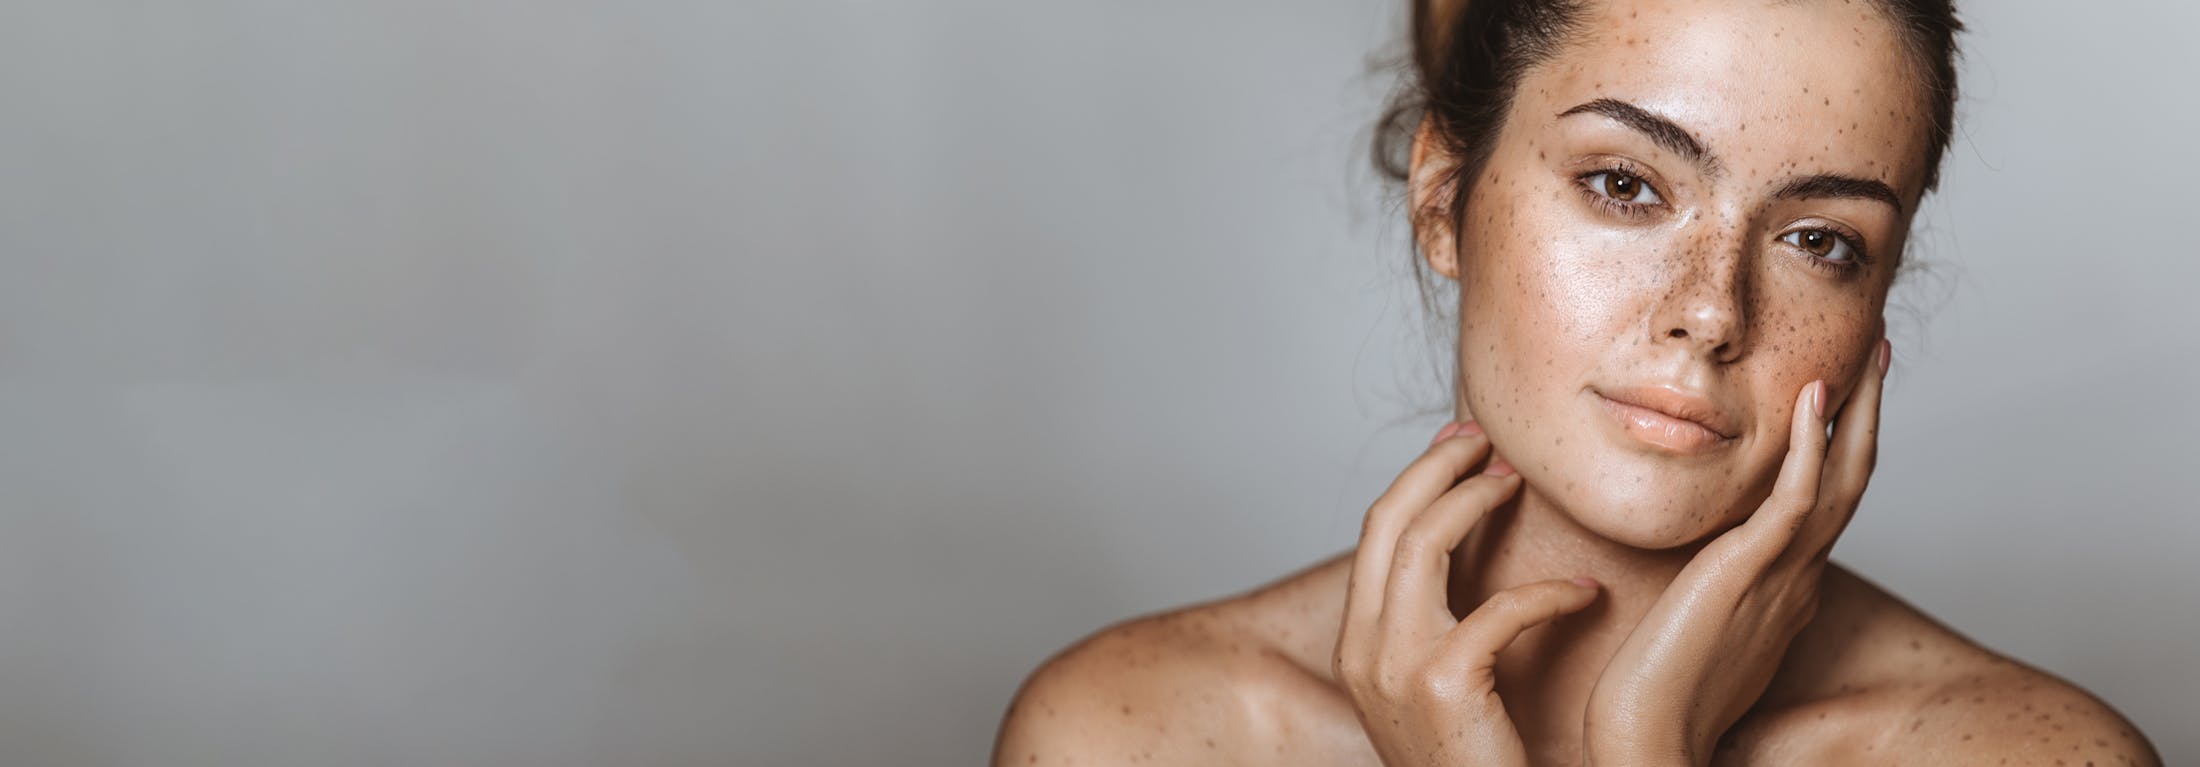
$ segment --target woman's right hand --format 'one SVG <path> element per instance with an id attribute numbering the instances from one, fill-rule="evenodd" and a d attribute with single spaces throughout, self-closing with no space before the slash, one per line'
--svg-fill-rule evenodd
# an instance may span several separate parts
<path id="1" fill-rule="evenodd" d="M 1484 514 L 1516 493 L 1522 480 L 1498 457 L 1481 473 L 1459 480 L 1491 450 L 1486 436 L 1472 423 L 1447 425 L 1422 456 L 1405 469 L 1368 511 L 1350 575 L 1346 605 L 1333 664 L 1334 675 L 1352 699 L 1364 728 L 1385 765 L 1527 765 L 1525 746 L 1495 691 L 1495 655 L 1526 629 L 1589 606 L 1599 591 L 1592 579 L 1540 581 L 1496 593 L 1462 620 L 1455 620 L 1446 599 L 1452 552 Z"/>

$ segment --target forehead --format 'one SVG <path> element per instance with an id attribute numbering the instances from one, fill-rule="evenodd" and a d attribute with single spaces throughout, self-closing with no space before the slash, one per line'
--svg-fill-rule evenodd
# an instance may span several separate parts
<path id="1" fill-rule="evenodd" d="M 1593 5 L 1572 45 L 1522 79 L 1515 113 L 1531 122 L 1548 125 L 1565 109 L 1599 98 L 1622 99 L 1684 126 L 1739 179 L 1763 182 L 1788 173 L 1835 172 L 1881 180 L 1914 201 L 1922 183 L 1929 113 L 1909 55 L 1893 22 L 1870 0 L 1609 0 Z"/>

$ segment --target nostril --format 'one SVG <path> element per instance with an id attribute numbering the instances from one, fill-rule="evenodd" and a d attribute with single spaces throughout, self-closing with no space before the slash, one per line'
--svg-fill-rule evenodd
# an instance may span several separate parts
<path id="1" fill-rule="evenodd" d="M 1674 328 L 1669 331 L 1669 336 L 1673 338 L 1685 338 L 1689 335 L 1686 330 L 1681 328 Z"/>

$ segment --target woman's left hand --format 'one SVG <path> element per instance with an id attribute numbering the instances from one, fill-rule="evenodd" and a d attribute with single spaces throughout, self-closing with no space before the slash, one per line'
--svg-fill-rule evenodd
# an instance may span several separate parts
<path id="1" fill-rule="evenodd" d="M 1825 383 L 1817 380 L 1800 392 L 1791 424 L 1791 444 L 1770 497 L 1748 520 L 1707 543 L 1664 591 L 1604 669 L 1593 690 L 1583 724 L 1586 763 L 1707 765 L 1716 742 L 1765 692 L 1792 639 L 1816 614 L 1821 577 L 1831 548 L 1852 517 L 1875 465 L 1881 393 L 1891 347 L 1883 339 L 1844 409 L 1830 444 L 1826 436 Z"/>

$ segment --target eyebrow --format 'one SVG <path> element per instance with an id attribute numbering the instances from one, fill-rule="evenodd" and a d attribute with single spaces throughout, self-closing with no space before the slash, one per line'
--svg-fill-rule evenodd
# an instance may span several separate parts
<path id="1" fill-rule="evenodd" d="M 1609 98 L 1601 98 L 1569 108 L 1556 116 L 1562 118 L 1577 114 L 1596 114 L 1615 120 L 1643 134 L 1660 146 L 1694 163 L 1708 175 L 1718 175 L 1722 164 L 1689 131 L 1669 119 L 1627 102 Z"/>
<path id="2" fill-rule="evenodd" d="M 1694 163 L 1708 175 L 1718 175 L 1722 170 L 1721 162 L 1686 129 L 1669 119 L 1627 102 L 1609 98 L 1601 98 L 1570 108 L 1558 114 L 1560 118 L 1578 114 L 1596 114 L 1615 120 L 1643 134 L 1658 145 Z M 1899 212 L 1904 209 L 1899 197 L 1887 184 L 1880 181 L 1836 174 L 1817 174 L 1789 181 L 1773 193 L 1779 199 L 1834 198 L 1865 199 L 1883 202 Z"/>
<path id="3" fill-rule="evenodd" d="M 1877 180 L 1830 174 L 1818 174 L 1787 182 L 1772 194 L 1779 199 L 1832 198 L 1846 198 L 1882 201 L 1900 213 L 1904 209 L 1900 199 L 1888 185 Z"/>

